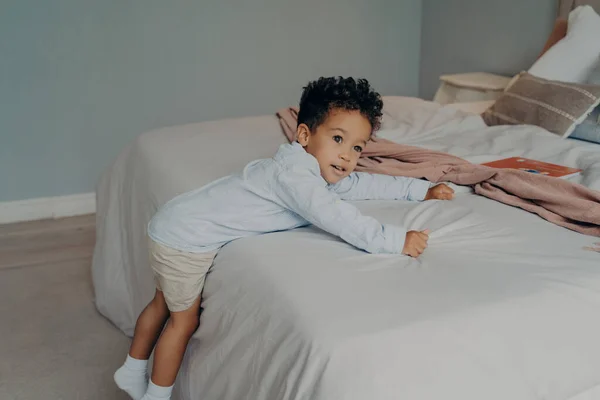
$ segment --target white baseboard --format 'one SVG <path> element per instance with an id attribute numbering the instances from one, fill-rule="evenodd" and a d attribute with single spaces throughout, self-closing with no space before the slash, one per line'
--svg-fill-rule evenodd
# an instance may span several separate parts
<path id="1" fill-rule="evenodd" d="M 6 202 L 0 202 L 0 224 L 45 219 L 49 219 L 81 215 L 94 213 L 96 209 L 96 204 L 95 193 L 87 193 L 64 196 L 31 199 Z"/>

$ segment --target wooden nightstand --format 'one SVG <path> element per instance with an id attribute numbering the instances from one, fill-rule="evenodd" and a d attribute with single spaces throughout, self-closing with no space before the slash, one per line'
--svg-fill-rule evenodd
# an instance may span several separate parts
<path id="1" fill-rule="evenodd" d="M 511 80 L 513 78 L 487 73 L 478 72 L 476 73 L 470 73 L 447 75 L 440 76 L 440 85 L 433 101 L 442 104 L 446 104 L 462 102 L 470 102 L 490 100 L 495 100 L 500 96 Z"/>

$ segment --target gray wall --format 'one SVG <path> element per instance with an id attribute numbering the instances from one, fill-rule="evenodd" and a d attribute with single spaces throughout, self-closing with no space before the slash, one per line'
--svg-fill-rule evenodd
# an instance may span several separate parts
<path id="1" fill-rule="evenodd" d="M 503 74 L 511 76 L 523 69 L 528 69 L 535 60 L 551 32 L 556 15 L 558 0 L 423 0 L 423 6 L 420 87 L 420 96 L 427 99 L 432 99 L 439 84 L 439 76 L 443 74 L 470 72 L 487 72 Z"/>
<path id="2" fill-rule="evenodd" d="M 279 107 L 297 103 L 303 84 L 322 75 L 350 75 L 367 78 L 385 94 L 418 95 L 421 18 L 421 0 L 171 0 L 3 0 L 0 12 L 0 201 L 62 195 L 92 191 L 101 172 L 132 138 L 151 128 L 229 117 L 272 113 Z"/>

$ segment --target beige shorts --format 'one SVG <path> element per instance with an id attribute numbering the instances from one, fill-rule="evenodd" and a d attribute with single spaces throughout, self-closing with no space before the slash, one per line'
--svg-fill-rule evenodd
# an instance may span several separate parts
<path id="1" fill-rule="evenodd" d="M 201 294 L 204 284 L 206 275 L 212 264 L 217 252 L 201 253 L 193 253 L 181 251 L 164 246 L 149 239 L 149 255 L 150 265 L 153 270 L 157 289 L 163 292 L 168 308 L 171 312 L 177 312 L 184 311 L 190 308 L 194 302 Z"/>

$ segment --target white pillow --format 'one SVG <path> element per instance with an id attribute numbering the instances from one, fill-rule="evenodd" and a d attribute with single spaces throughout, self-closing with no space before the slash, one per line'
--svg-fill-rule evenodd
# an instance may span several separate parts
<path id="1" fill-rule="evenodd" d="M 587 79 L 587 83 L 589 84 L 596 85 L 600 85 L 600 57 L 599 57 L 595 66 L 590 74 Z"/>
<path id="2" fill-rule="evenodd" d="M 594 67 L 600 55 L 600 17 L 591 6 L 580 6 L 573 10 L 569 15 L 567 35 L 552 47 L 539 59 L 533 65 L 528 72 L 534 75 L 545 79 L 576 83 L 584 83 Z"/>

